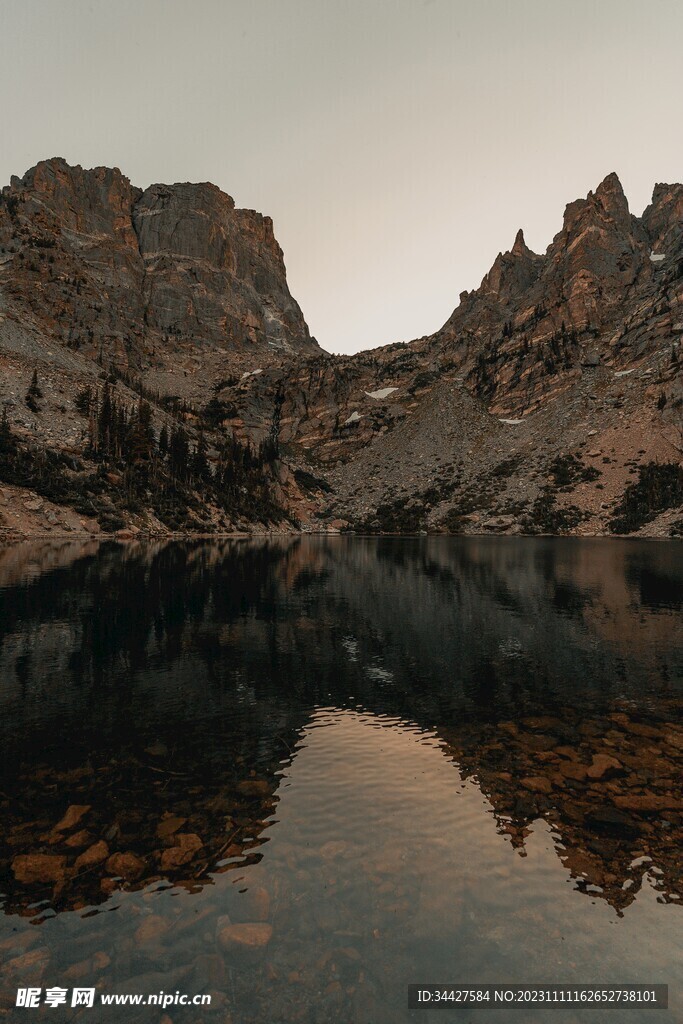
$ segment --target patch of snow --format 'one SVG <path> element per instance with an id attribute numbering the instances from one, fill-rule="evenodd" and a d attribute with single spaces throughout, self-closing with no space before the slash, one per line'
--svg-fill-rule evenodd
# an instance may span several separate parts
<path id="1" fill-rule="evenodd" d="M 361 417 L 357 411 L 354 411 L 348 418 L 345 422 L 343 426 L 347 426 L 360 421 Z"/>
<path id="2" fill-rule="evenodd" d="M 261 369 L 256 369 L 254 370 L 243 373 L 241 379 L 243 380 L 251 376 L 254 376 L 262 373 L 264 371 Z"/>
<path id="3" fill-rule="evenodd" d="M 634 372 L 634 368 L 628 370 L 615 372 L 615 377 L 623 377 L 629 375 Z"/>
<path id="4" fill-rule="evenodd" d="M 507 425 L 518 425 L 524 423 L 523 419 L 515 419 L 499 418 L 499 422 L 503 423 Z"/>
<path id="5" fill-rule="evenodd" d="M 371 398 L 380 400 L 385 398 L 389 395 L 398 390 L 398 387 L 387 387 L 371 392 L 365 392 L 366 395 Z"/>
<path id="6" fill-rule="evenodd" d="M 650 252 L 650 260 L 653 262 L 662 262 L 665 258 L 665 254 Z"/>

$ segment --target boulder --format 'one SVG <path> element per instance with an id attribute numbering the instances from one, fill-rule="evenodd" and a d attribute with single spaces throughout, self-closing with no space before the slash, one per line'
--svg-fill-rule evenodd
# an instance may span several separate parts
<path id="1" fill-rule="evenodd" d="M 93 867 L 106 861 L 109 857 L 109 849 L 105 841 L 101 840 L 91 846 L 76 858 L 74 865 L 77 871 Z"/>
<path id="2" fill-rule="evenodd" d="M 163 851 L 161 858 L 161 871 L 173 871 L 190 862 L 203 846 L 201 839 L 194 833 L 180 833 L 175 836 L 175 845 Z"/>
<path id="3" fill-rule="evenodd" d="M 67 859 L 64 855 L 41 854 L 23 854 L 15 857 L 12 863 L 12 868 L 16 881 L 25 885 L 57 883 L 63 880 L 66 872 Z"/>
<path id="4" fill-rule="evenodd" d="M 54 832 L 62 832 L 71 831 L 91 810 L 91 805 L 70 805 L 62 818 L 54 827 Z"/>
<path id="5" fill-rule="evenodd" d="M 143 860 L 130 850 L 126 852 L 119 852 L 110 856 L 106 862 L 106 870 L 111 875 L 122 877 L 125 881 L 136 881 L 143 875 L 146 866 Z"/>
<path id="6" fill-rule="evenodd" d="M 264 949 L 272 939 L 273 929 L 271 925 L 263 922 L 252 922 L 254 923 L 230 924 L 225 926 L 218 931 L 217 936 L 218 943 L 225 951 L 243 950 L 247 951 Z"/>

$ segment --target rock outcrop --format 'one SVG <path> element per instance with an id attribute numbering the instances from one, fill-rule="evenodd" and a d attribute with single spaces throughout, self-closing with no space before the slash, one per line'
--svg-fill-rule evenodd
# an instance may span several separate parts
<path id="1" fill-rule="evenodd" d="M 273 233 L 272 220 L 253 211 L 236 209 L 233 199 L 211 184 L 153 185 L 143 191 L 134 187 L 118 169 L 72 167 L 59 158 L 38 164 L 3 190 L 0 208 L 0 252 L 3 288 L 11 295 L 16 311 L 70 347 L 102 362 L 137 371 L 163 366 L 184 350 L 221 349 L 226 365 L 241 354 L 271 361 L 273 354 L 313 353 L 317 347 L 287 286 L 283 255 Z"/>

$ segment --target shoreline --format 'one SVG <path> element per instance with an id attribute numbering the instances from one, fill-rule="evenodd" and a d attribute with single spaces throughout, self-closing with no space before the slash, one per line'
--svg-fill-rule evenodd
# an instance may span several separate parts
<path id="1" fill-rule="evenodd" d="M 345 537 L 391 539 L 478 538 L 583 540 L 590 539 L 656 541 L 682 541 L 683 537 L 662 535 L 599 533 L 578 533 L 556 534 L 551 533 L 483 532 L 453 533 L 445 532 L 421 533 L 374 533 L 332 529 L 328 530 L 281 530 L 218 532 L 176 532 L 162 533 L 150 531 L 125 529 L 111 533 L 85 531 L 6 531 L 0 528 L 0 544 L 20 543 L 25 541 L 76 540 L 104 542 L 113 541 L 123 544 L 143 542 L 203 540 L 249 540 L 285 537 Z"/>

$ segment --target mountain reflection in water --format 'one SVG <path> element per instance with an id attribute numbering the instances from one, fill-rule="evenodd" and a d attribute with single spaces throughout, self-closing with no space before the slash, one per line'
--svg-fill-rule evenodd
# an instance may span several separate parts
<path id="1" fill-rule="evenodd" d="M 17 985 L 97 985 L 100 991 L 213 993 L 212 1010 L 169 1008 L 170 1021 L 400 1021 L 420 1017 L 406 1009 L 407 982 L 668 982 L 673 1012 L 681 1012 L 683 757 L 683 550 L 679 544 L 607 540 L 286 538 L 281 540 L 134 544 L 26 543 L 0 549 L 0 903 L 0 1007 L 12 1018 Z M 102 1011 L 107 1020 L 158 1020 L 159 1010 L 142 1008 Z M 615 1020 L 607 1012 L 559 1011 L 553 1020 Z"/>

